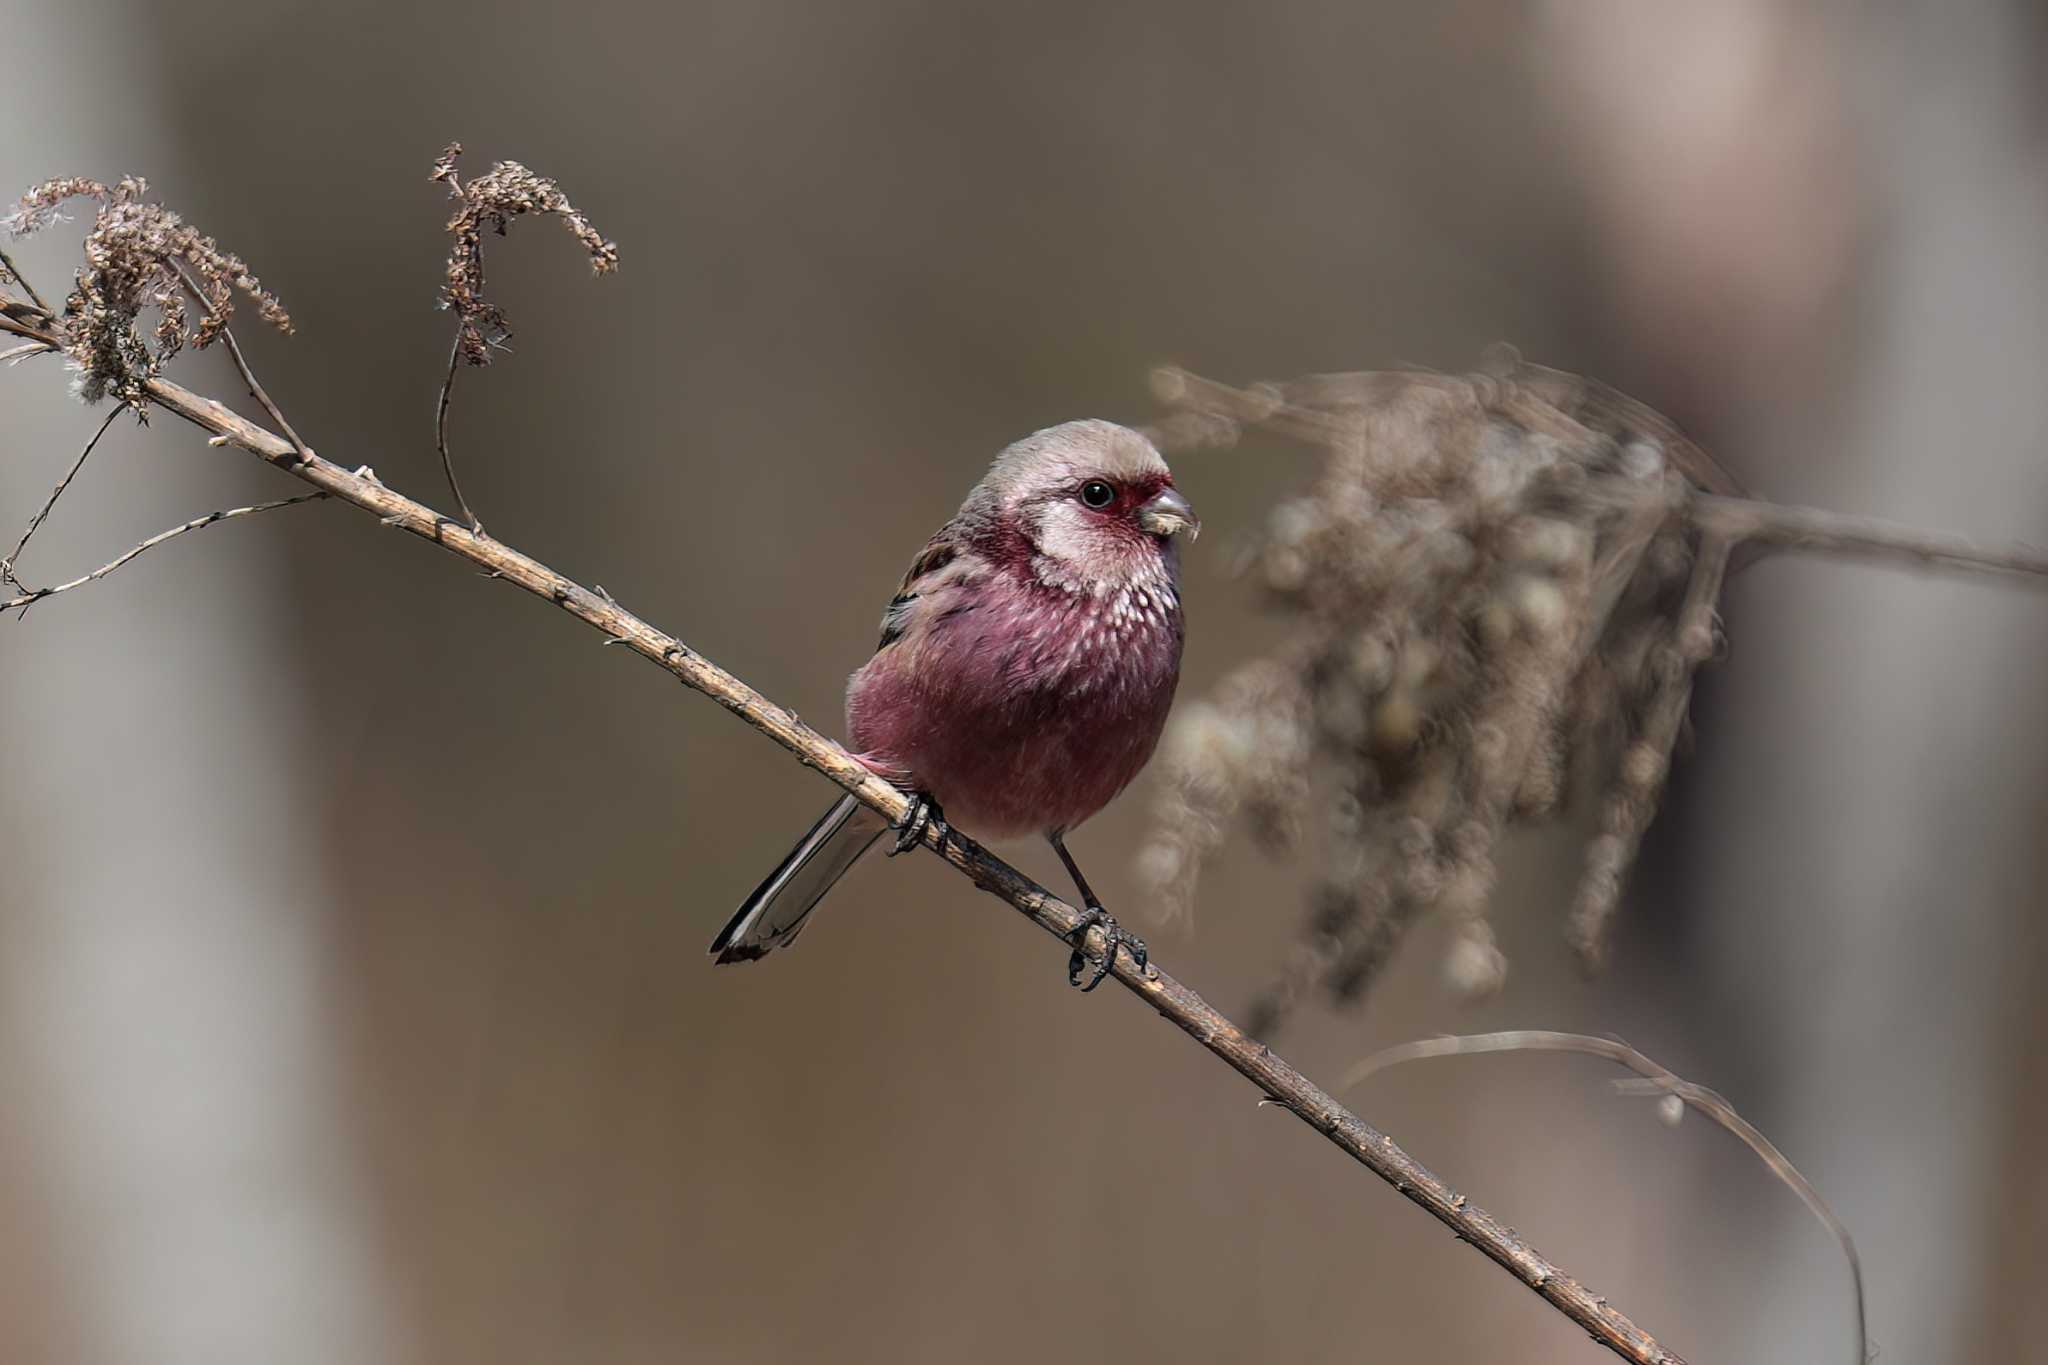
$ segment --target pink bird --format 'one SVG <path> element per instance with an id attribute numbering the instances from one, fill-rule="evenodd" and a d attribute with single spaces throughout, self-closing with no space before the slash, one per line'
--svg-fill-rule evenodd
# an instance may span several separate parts
<path id="1" fill-rule="evenodd" d="M 1198 520 L 1156 449 L 1138 432 L 1104 421 L 1084 419 L 1039 431 L 1004 449 L 955 515 L 918 554 L 884 614 L 876 654 L 849 679 L 847 728 L 861 762 L 914 796 L 893 852 L 914 847 L 931 821 L 944 839 L 950 821 L 980 838 L 1043 834 L 1071 874 L 1085 907 L 1069 966 L 1070 980 L 1080 986 L 1087 927 L 1103 926 L 1106 950 L 1084 990 L 1098 986 L 1122 947 L 1142 970 L 1146 946 L 1106 913 L 1065 846 L 1065 835 L 1109 803 L 1144 768 L 1160 737 L 1177 683 L 1184 636 L 1176 536 L 1199 532 Z M 839 799 L 743 904 L 709 948 L 718 963 L 749 961 L 792 942 L 826 891 L 883 835 L 884 819 L 848 795 Z"/>

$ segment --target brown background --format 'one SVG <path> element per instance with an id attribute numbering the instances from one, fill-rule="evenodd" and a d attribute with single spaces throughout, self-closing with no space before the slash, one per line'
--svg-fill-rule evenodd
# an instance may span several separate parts
<path id="1" fill-rule="evenodd" d="M 2028 5 L 1983 3 L 1922 20 L 1781 4 L 834 5 L 10 3 L 0 182 L 139 172 L 284 294 L 300 335 L 249 339 L 269 386 L 321 451 L 438 502 L 430 418 L 449 322 L 433 311 L 446 207 L 424 173 L 447 139 L 554 174 L 622 249 L 622 274 L 599 283 L 550 225 L 489 244 L 493 284 L 519 331 L 501 365 L 461 376 L 454 430 L 467 490 L 494 533 L 620 598 L 827 728 L 901 565 L 1009 438 L 1078 414 L 1143 420 L 1147 367 L 1168 360 L 1234 380 L 1406 362 L 1465 367 L 1493 340 L 1607 379 L 1672 413 L 1761 492 L 1994 537 L 2043 539 L 2048 513 L 2043 34 Z M 0 1351 L 20 1362 L 1599 1359 L 1571 1327 L 1120 994 L 1070 995 L 1059 950 L 925 858 L 861 868 L 794 955 L 714 973 L 701 944 L 830 793 L 740 725 L 557 615 L 337 506 L 204 532 L 0 629 Z M 2041 900 L 2043 598 L 2032 590 L 1785 559 L 1745 574 L 1727 602 L 1734 653 L 1702 686 L 1698 732 L 1637 879 L 1614 972 L 1579 982 L 1558 938 L 1570 843 L 1527 839 L 1498 909 L 1515 970 L 1501 999 L 1463 1008 L 1439 982 L 1440 935 L 1420 934 L 1366 1010 L 1303 1019 L 1281 1049 L 1322 1079 L 1378 1045 L 1436 1031 L 1518 1026 L 1614 1031 L 1736 1100 L 1826 1192 L 1860 1238 L 1885 1359 L 2013 1359 L 2040 1332 Z M 1725 1135 L 1695 1121 L 1667 1131 L 1586 1062 L 1484 1059 L 1389 1075 L 1353 1097 L 1360 1110 L 1679 1350 L 1701 1361 L 1846 1359 L 1847 1276 L 1826 1237 Z M 164 422 L 114 432 L 22 565 L 33 580 L 68 576 L 175 519 L 286 492 L 279 477 Z M 1302 453 L 1262 444 L 1177 469 L 1212 532 L 1190 559 L 1189 692 L 1274 636 L 1224 571 L 1230 542 L 1309 475 Z M 1236 849 L 1206 882 L 1195 932 L 1154 936 L 1162 961 L 1233 1011 L 1276 969 L 1299 920 L 1294 878 Z M 1 373 L 0 525 L 23 522 L 91 427 L 43 361 Z M 1111 903 L 1129 906 L 1139 794 L 1074 841 Z M 75 227 L 22 249 L 48 285 L 70 268 Z M 228 397 L 223 359 L 202 356 L 180 374 Z"/>

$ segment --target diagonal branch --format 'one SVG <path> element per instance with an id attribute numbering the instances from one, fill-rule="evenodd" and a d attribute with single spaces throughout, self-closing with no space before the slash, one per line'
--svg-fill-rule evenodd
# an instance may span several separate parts
<path id="1" fill-rule="evenodd" d="M 353 473 L 170 381 L 155 377 L 146 384 L 151 400 L 214 435 L 217 442 L 242 448 L 305 481 L 552 603 L 713 699 L 892 822 L 901 822 L 908 809 L 906 795 L 858 762 L 851 754 L 736 677 L 617 604 L 511 547 L 488 538 L 383 485 L 366 468 Z M 1398 1147 L 1164 971 L 1140 971 L 1120 954 L 1113 972 L 1117 980 L 1255 1085 L 1510 1273 L 1613 1352 L 1640 1365 L 1684 1365 L 1680 1358 Z M 951 833 L 942 844 L 929 829 L 923 838 L 943 859 L 1056 937 L 1066 939 L 1081 921 L 1078 911 L 966 838 Z M 1090 929 L 1090 949 L 1098 957 L 1107 946 L 1099 929 Z"/>
<path id="2" fill-rule="evenodd" d="M 143 384 L 149 400 L 212 434 L 213 442 L 245 450 L 323 491 L 377 516 L 383 524 L 420 537 L 550 602 L 710 697 L 893 823 L 901 823 L 909 808 L 906 796 L 833 742 L 735 676 L 621 607 L 609 594 L 588 589 L 516 549 L 484 536 L 379 482 L 366 464 L 352 472 L 171 381 L 155 376 Z M 1186 987 L 1156 968 L 1140 970 L 1119 953 L 1112 972 L 1117 981 L 1284 1107 L 1494 1261 L 1612 1352 L 1639 1365 L 1686 1365 L 1621 1312 L 1545 1258 L 1500 1220 L 1482 1210 Z M 922 841 L 985 891 L 1005 901 L 1051 935 L 1069 943 L 1082 918 L 1074 908 L 958 833 L 925 830 Z M 47 344 L 51 334 L 0 313 L 0 330 Z M 1100 928 L 1090 928 L 1085 946 L 1098 958 L 1110 947 Z"/>

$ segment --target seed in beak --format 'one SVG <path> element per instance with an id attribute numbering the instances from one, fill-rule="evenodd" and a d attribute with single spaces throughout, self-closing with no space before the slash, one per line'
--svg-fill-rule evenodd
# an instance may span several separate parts
<path id="1" fill-rule="evenodd" d="M 1200 522 L 1187 500 L 1176 490 L 1170 487 L 1161 491 L 1138 509 L 1138 521 L 1142 528 L 1150 534 L 1167 537 L 1186 532 L 1191 540 L 1199 534 Z"/>

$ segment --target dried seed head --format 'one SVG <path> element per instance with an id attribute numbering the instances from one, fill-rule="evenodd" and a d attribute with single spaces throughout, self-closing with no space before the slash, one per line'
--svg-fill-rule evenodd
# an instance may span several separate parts
<path id="1" fill-rule="evenodd" d="M 536 214 L 556 215 L 587 251 L 594 273 L 601 275 L 617 269 L 618 252 L 568 200 L 554 180 L 538 175 L 516 162 L 497 162 L 489 172 L 463 183 L 455 166 L 463 148 L 458 142 L 448 146 L 434 164 L 430 179 L 446 185 L 459 206 L 446 226 L 453 239 L 441 295 L 441 304 L 459 317 L 458 349 L 467 364 L 488 365 L 491 348 L 502 345 L 511 336 L 507 315 L 484 295 L 483 235 L 487 229 L 503 236 L 513 218 Z"/>
<path id="2" fill-rule="evenodd" d="M 127 176 L 113 186 L 75 177 L 49 181 L 28 191 L 0 224 L 17 237 L 45 228 L 68 200 L 89 199 L 99 206 L 83 245 L 84 262 L 57 322 L 68 358 L 78 371 L 77 390 L 88 403 L 112 396 L 140 412 L 146 404 L 146 383 L 187 343 L 204 349 L 228 327 L 237 291 L 253 300 L 263 321 L 289 334 L 293 326 L 279 299 L 263 288 L 246 264 L 159 204 L 146 200 L 147 182 Z M 158 318 L 146 340 L 139 322 L 145 308 Z M 188 299 L 205 310 L 196 327 L 189 323 Z"/>

